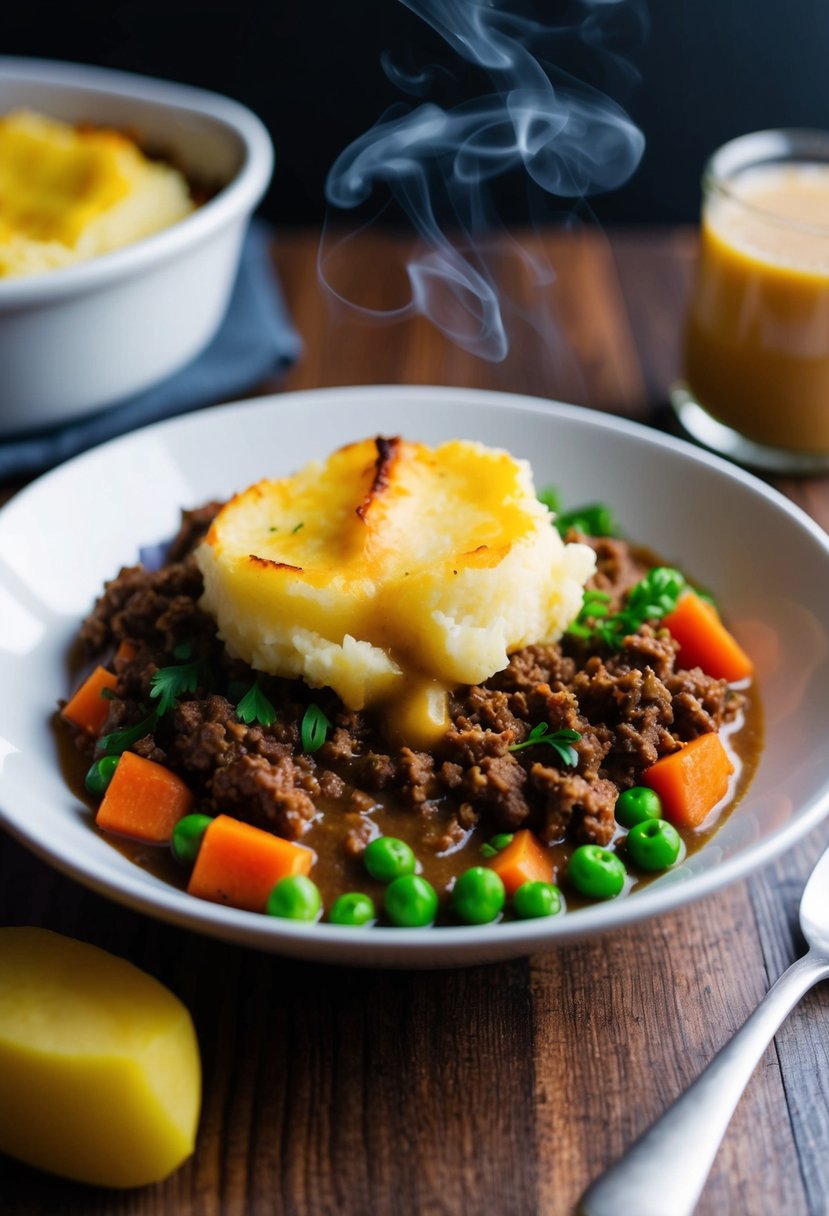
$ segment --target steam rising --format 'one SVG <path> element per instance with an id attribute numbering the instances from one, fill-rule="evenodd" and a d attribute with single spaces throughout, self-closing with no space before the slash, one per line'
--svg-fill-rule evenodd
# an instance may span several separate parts
<path id="1" fill-rule="evenodd" d="M 604 21 L 628 0 L 583 0 L 579 25 L 552 29 L 531 18 L 507 11 L 510 0 L 399 0 L 436 30 L 459 57 L 480 69 L 490 81 L 491 92 L 447 109 L 427 100 L 411 109 L 401 104 L 344 150 L 332 166 L 326 184 L 327 201 L 336 208 L 353 209 L 369 200 L 382 187 L 392 195 L 422 239 L 422 247 L 406 268 L 412 293 L 408 304 L 388 315 L 424 314 L 463 348 L 493 362 L 503 360 L 509 348 L 496 281 L 487 260 L 484 234 L 494 223 L 488 188 L 495 178 L 520 168 L 541 191 L 559 198 L 574 199 L 620 187 L 635 170 L 644 150 L 644 136 L 617 104 L 592 86 L 560 75 L 529 48 L 578 33 L 583 43 L 599 48 L 605 40 Z M 406 74 L 384 57 L 384 71 L 397 88 L 417 97 L 427 92 L 434 78 L 429 70 Z M 321 247 L 318 273 L 326 282 L 326 258 Z"/>

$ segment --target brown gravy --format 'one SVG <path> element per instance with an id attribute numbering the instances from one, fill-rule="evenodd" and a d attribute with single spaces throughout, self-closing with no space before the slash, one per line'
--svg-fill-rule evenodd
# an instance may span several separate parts
<path id="1" fill-rule="evenodd" d="M 400 837 L 408 842 L 421 863 L 421 872 L 441 896 L 450 889 L 455 878 L 470 866 L 484 863 L 479 849 L 491 833 L 477 826 L 457 847 L 442 855 L 423 845 L 450 812 L 440 806 L 426 814 L 403 805 L 384 792 L 374 795 L 377 804 L 369 816 L 377 828 L 376 834 Z M 344 890 L 360 890 L 371 896 L 379 908 L 382 904 L 383 887 L 367 874 L 359 858 L 345 855 L 340 810 L 320 799 L 320 813 L 301 840 L 318 854 L 311 876 L 321 891 L 326 908 Z M 712 821 L 698 831 L 679 831 L 689 854 L 704 847 L 736 807 L 753 778 L 762 748 L 763 735 L 761 702 L 753 690 L 747 695 L 744 714 L 720 733 L 735 768 L 733 795 Z M 55 730 L 60 767 L 71 790 L 90 810 L 90 829 L 134 863 L 177 888 L 186 889 L 187 872 L 173 860 L 170 850 L 146 845 L 100 832 L 94 825 L 95 800 L 87 793 L 83 782 L 88 763 L 75 749 L 63 722 L 57 717 Z M 570 842 L 550 845 L 556 873 L 555 881 L 560 883 L 569 909 L 591 904 L 567 886 L 564 876 L 574 845 Z M 640 889 L 659 875 L 642 875 L 629 866 L 630 890 Z"/>

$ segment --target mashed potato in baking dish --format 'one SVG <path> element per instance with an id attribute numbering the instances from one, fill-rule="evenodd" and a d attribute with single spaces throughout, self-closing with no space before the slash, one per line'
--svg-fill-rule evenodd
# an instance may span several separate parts
<path id="1" fill-rule="evenodd" d="M 31 275 L 83 261 L 134 242 L 180 220 L 195 208 L 184 175 L 162 162 L 148 160 L 133 141 L 118 131 L 88 127 L 76 127 L 27 111 L 17 111 L 0 117 L 0 278 Z"/>
<path id="2" fill-rule="evenodd" d="M 556 640 L 581 608 L 583 585 L 595 569 L 594 551 L 582 544 L 564 544 L 535 494 L 529 465 L 506 452 L 459 439 L 434 448 L 396 438 L 376 438 L 352 444 L 286 478 L 260 482 L 230 500 L 218 514 L 196 556 L 206 584 L 202 605 L 212 614 L 230 651 L 257 669 L 273 675 L 302 678 L 313 687 L 330 686 L 352 710 L 382 704 L 393 731 L 412 746 L 428 746 L 447 726 L 447 690 L 457 685 L 479 683 L 507 665 L 509 654 L 530 643 Z"/>

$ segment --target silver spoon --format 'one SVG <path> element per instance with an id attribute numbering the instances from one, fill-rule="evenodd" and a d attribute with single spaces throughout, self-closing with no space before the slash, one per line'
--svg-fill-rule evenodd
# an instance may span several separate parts
<path id="1" fill-rule="evenodd" d="M 811 873 L 800 902 L 800 925 L 810 950 L 782 974 L 752 1015 L 691 1086 L 677 1100 L 624 1155 L 584 1192 L 579 1209 L 581 1216 L 618 1216 L 625 1212 L 641 1216 L 692 1216 L 721 1142 L 742 1093 L 773 1035 L 796 1003 L 815 983 L 829 976 L 829 848 Z"/>

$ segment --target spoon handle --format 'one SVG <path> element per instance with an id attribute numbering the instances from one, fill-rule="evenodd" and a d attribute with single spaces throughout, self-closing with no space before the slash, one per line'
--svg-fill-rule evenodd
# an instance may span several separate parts
<path id="1" fill-rule="evenodd" d="M 688 1089 L 677 1100 L 621 1158 L 584 1192 L 579 1209 L 581 1216 L 617 1216 L 621 1213 L 634 1213 L 638 1216 L 692 1216 L 729 1121 L 744 1089 L 770 1040 L 791 1009 L 816 982 L 829 975 L 829 958 L 811 952 L 786 969 L 751 1016 Z"/>

